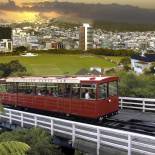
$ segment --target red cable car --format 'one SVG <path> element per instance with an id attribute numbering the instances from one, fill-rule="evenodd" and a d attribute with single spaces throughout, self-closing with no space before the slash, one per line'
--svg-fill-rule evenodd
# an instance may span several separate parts
<path id="1" fill-rule="evenodd" d="M 73 115 L 82 117 L 93 118 L 99 118 L 107 115 L 112 114 L 117 112 L 119 107 L 118 94 L 118 83 L 119 77 L 25 77 L 21 78 L 20 76 L 16 78 L 9 78 L 1 80 L 0 89 L 0 95 L 2 104 L 12 106 L 28 108 L 53 112 Z"/>

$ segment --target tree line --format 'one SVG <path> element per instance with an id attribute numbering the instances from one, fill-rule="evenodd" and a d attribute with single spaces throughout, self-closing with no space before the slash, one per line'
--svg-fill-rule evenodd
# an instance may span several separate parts
<path id="1" fill-rule="evenodd" d="M 112 71 L 111 69 L 111 73 L 107 73 L 107 75 L 114 75 L 119 77 L 120 78 L 119 85 L 119 96 L 127 97 L 131 97 L 148 98 L 155 98 L 155 76 L 152 74 L 148 74 L 136 75 L 134 72 L 130 71 L 120 71 L 120 72 L 113 69 Z"/>
<path id="2" fill-rule="evenodd" d="M 95 55 L 112 56 L 128 56 L 139 55 L 139 53 L 132 50 L 122 50 L 124 49 L 119 50 L 107 49 L 101 48 L 97 48 L 99 49 L 90 49 L 86 51 L 78 50 L 79 49 L 75 50 L 71 50 L 61 49 L 57 49 L 41 50 L 32 50 L 28 52 L 36 53 L 40 53 L 57 54 L 74 54 L 72 55 L 77 54 L 91 54 Z M 28 49 L 26 47 L 22 46 L 18 47 L 16 47 L 12 53 L 6 53 L 9 55 L 20 55 L 18 54 L 25 52 L 23 51 L 28 51 Z M 3 53 L 2 55 L 4 55 Z"/>

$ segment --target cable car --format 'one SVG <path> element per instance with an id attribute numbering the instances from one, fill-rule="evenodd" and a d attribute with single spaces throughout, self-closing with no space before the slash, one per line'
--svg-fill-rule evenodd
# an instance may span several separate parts
<path id="1" fill-rule="evenodd" d="M 82 117 L 92 118 L 96 119 L 107 115 L 116 113 L 119 107 L 118 94 L 118 82 L 119 78 L 111 76 L 99 77 L 84 77 L 80 76 L 78 77 L 16 77 L 1 79 L 0 86 L 0 96 L 2 104 L 10 106 L 14 106 L 19 107 L 54 112 L 62 114 L 67 114 Z"/>

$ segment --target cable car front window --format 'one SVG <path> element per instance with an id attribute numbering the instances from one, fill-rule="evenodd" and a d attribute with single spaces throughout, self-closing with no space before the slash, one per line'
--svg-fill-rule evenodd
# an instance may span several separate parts
<path id="1" fill-rule="evenodd" d="M 106 99 L 108 95 L 107 92 L 107 83 L 103 83 L 105 84 L 100 84 L 99 87 L 99 99 Z"/>
<path id="2" fill-rule="evenodd" d="M 114 82 L 110 82 L 109 85 L 109 96 L 118 96 L 118 82 L 116 81 L 112 81 Z"/>

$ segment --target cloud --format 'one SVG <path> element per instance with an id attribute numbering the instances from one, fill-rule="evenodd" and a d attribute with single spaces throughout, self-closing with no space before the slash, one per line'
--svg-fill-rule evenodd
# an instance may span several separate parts
<path id="1" fill-rule="evenodd" d="M 15 11 L 19 12 L 22 11 L 31 12 L 35 12 L 39 13 L 40 17 L 43 18 L 51 18 L 54 16 L 56 17 L 60 15 L 65 16 L 70 16 L 75 17 L 74 19 L 76 20 L 76 17 L 87 19 L 97 20 L 98 21 L 113 22 L 117 22 L 122 23 L 120 22 L 133 23 L 145 23 L 150 24 L 155 23 L 155 10 L 143 9 L 140 8 L 127 5 L 109 4 L 91 4 L 81 3 L 61 2 L 51 2 L 47 1 L 41 2 L 25 3 L 24 2 L 22 6 L 18 6 L 13 0 L 10 0 L 6 3 L 0 3 L 0 10 L 9 11 Z"/>
<path id="2" fill-rule="evenodd" d="M 155 10 L 143 9 L 140 8 L 127 5 L 109 4 L 91 4 L 81 3 L 61 2 L 39 2 L 37 3 L 31 3 L 31 7 L 29 7 L 29 10 L 32 10 L 40 12 L 52 12 L 50 11 L 56 12 L 63 15 L 72 15 L 77 17 L 95 20 L 101 21 L 116 22 L 122 23 L 120 22 L 133 23 L 155 23 Z"/>
<path id="3" fill-rule="evenodd" d="M 6 23 L 7 21 L 8 20 L 4 17 L 6 17 L 6 13 L 2 11 L 0 11 L 0 23 Z"/>
<path id="4" fill-rule="evenodd" d="M 0 10 L 12 10 L 17 11 L 15 10 L 20 10 L 20 7 L 16 5 L 16 3 L 12 0 L 8 0 L 8 2 L 2 3 L 0 3 Z"/>

